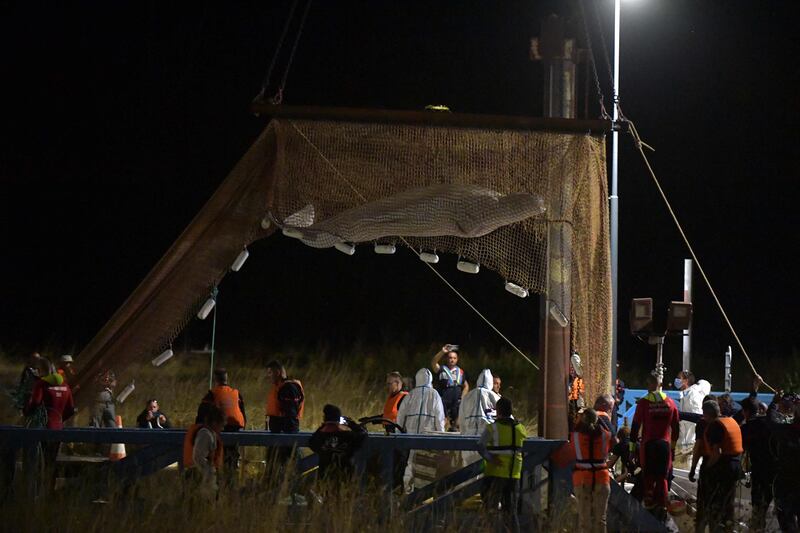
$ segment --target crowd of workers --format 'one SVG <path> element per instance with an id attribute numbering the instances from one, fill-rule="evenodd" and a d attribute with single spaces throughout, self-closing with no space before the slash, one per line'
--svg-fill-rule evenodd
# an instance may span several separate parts
<path id="1" fill-rule="evenodd" d="M 573 469 L 572 482 L 581 531 L 605 531 L 611 477 L 633 483 L 632 494 L 659 517 L 671 507 L 672 464 L 676 449 L 692 452 L 689 480 L 697 483 L 696 531 L 732 531 L 735 525 L 734 506 L 736 486 L 746 474 L 752 497 L 751 530 L 764 531 L 771 502 L 782 531 L 797 532 L 800 507 L 800 399 L 793 394 L 777 393 L 769 406 L 759 403 L 756 395 L 762 379 L 756 377 L 751 395 L 737 405 L 729 395 L 711 396 L 711 385 L 682 370 L 672 383 L 680 392 L 679 405 L 666 395 L 655 375 L 647 375 L 648 394 L 638 400 L 631 426 L 614 429 L 616 399 L 608 393 L 598 396 L 590 409 L 582 398 L 580 358 L 572 357 L 569 400 L 578 404 L 571 414 L 569 443 L 553 457 L 554 464 Z M 387 398 L 380 418 L 387 432 L 420 433 L 454 431 L 479 438 L 478 452 L 485 462 L 483 500 L 489 511 L 500 509 L 510 528 L 515 528 L 525 429 L 514 417 L 511 400 L 500 395 L 501 380 L 488 369 L 481 370 L 472 389 L 469 377 L 460 366 L 456 345 L 446 345 L 433 356 L 430 367 L 418 370 L 412 387 L 406 387 L 399 371 L 386 374 Z M 218 492 L 218 472 L 230 482 L 240 462 L 238 446 L 223 446 L 221 433 L 243 430 L 247 421 L 242 393 L 229 385 L 226 370 L 216 369 L 213 386 L 199 404 L 195 423 L 186 432 L 183 459 L 186 475 L 198 493 L 210 498 Z M 70 355 L 62 357 L 59 368 L 35 353 L 25 367 L 13 397 L 29 427 L 63 428 L 75 411 L 69 380 L 75 375 Z M 353 457 L 368 436 L 363 424 L 344 417 L 338 407 L 328 404 L 323 408 L 323 422 L 308 443 L 319 456 L 319 478 L 341 480 L 354 473 Z M 265 430 L 278 433 L 298 433 L 306 399 L 301 381 L 289 378 L 282 364 L 271 360 L 265 367 L 271 384 L 265 407 Z M 115 428 L 115 375 L 108 371 L 99 380 L 101 386 L 92 408 L 90 425 Z M 149 399 L 137 420 L 137 427 L 152 429 L 171 427 L 156 399 Z M 407 492 L 414 487 L 414 451 L 410 452 L 402 481 Z M 45 462 L 54 463 L 58 444 L 44 447 Z M 288 460 L 292 450 L 283 450 L 278 456 Z"/>

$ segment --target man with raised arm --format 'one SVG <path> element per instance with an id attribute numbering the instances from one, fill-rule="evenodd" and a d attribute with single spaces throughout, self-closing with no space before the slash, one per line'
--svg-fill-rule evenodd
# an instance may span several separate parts
<path id="1" fill-rule="evenodd" d="M 435 377 L 434 382 L 434 387 L 440 395 L 445 411 L 446 417 L 449 421 L 449 431 L 457 430 L 459 410 L 461 399 L 469 390 L 469 384 L 467 375 L 458 365 L 459 358 L 456 345 L 446 344 L 432 357 L 431 368 Z M 445 358 L 444 367 L 439 363 Z"/>

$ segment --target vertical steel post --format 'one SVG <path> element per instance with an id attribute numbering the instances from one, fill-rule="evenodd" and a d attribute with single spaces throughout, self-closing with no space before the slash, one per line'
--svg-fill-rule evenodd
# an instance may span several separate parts
<path id="1" fill-rule="evenodd" d="M 611 192 L 609 200 L 610 214 L 611 281 L 612 293 L 612 319 L 611 332 L 612 352 L 611 363 L 612 387 L 616 387 L 618 348 L 618 268 L 619 230 L 619 202 L 618 179 L 618 132 L 615 128 L 612 132 L 612 161 Z M 613 119 L 615 123 L 618 119 L 620 56 L 620 20 L 621 0 L 614 0 L 614 35 L 613 86 Z"/>
<path id="2" fill-rule="evenodd" d="M 683 331 L 682 370 L 691 370 L 691 340 L 692 328 L 690 323 L 689 328 Z M 692 270 L 693 264 L 692 259 L 684 259 L 684 289 L 683 298 L 684 302 L 692 302 Z"/>
<path id="3" fill-rule="evenodd" d="M 732 375 L 731 371 L 732 359 L 732 349 L 729 345 L 725 353 L 724 385 L 726 392 L 731 392 L 732 388 Z"/>

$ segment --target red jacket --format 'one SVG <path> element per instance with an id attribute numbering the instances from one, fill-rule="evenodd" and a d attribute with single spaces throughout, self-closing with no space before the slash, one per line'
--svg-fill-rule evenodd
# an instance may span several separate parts
<path id="1" fill-rule="evenodd" d="M 677 439 L 679 430 L 679 414 L 675 403 L 663 393 L 651 392 L 638 401 L 633 420 L 631 431 L 632 436 L 636 435 L 640 426 L 642 430 L 641 442 L 645 443 L 654 440 L 663 440 L 668 442 Z"/>
<path id="2" fill-rule="evenodd" d="M 74 404 L 71 389 L 65 381 L 57 378 L 49 379 L 56 374 L 44 378 L 38 378 L 34 384 L 31 395 L 24 409 L 26 415 L 32 414 L 41 404 L 47 409 L 47 429 L 62 429 L 64 420 L 70 418 L 74 413 Z"/>

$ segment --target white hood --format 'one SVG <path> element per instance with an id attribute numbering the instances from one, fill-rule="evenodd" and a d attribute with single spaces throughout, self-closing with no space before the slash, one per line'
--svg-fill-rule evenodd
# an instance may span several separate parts
<path id="1" fill-rule="evenodd" d="M 433 378 L 432 374 L 430 370 L 426 368 L 422 368 L 418 370 L 415 376 L 415 387 L 419 387 L 423 386 L 430 387 L 432 384 Z"/>
<path id="2" fill-rule="evenodd" d="M 462 400 L 459 412 L 459 425 L 461 433 L 465 435 L 481 435 L 486 426 L 494 421 L 496 401 L 501 397 L 492 390 L 493 378 L 490 369 L 483 369 L 476 382 L 477 387 L 469 391 Z"/>
<path id="3" fill-rule="evenodd" d="M 711 385 L 707 380 L 701 379 L 700 378 L 695 385 L 699 388 L 702 393 L 703 397 L 704 397 L 710 394 L 712 386 Z"/>
<path id="4" fill-rule="evenodd" d="M 432 372 L 426 368 L 422 368 L 416 373 L 415 380 L 416 385 L 405 398 L 399 406 L 397 423 L 402 426 L 410 433 L 422 433 L 430 431 L 444 431 L 444 409 L 438 392 L 432 388 Z"/>
<path id="5" fill-rule="evenodd" d="M 478 388 L 486 388 L 491 389 L 493 384 L 493 377 L 489 369 L 483 369 L 477 379 L 476 384 Z"/>

